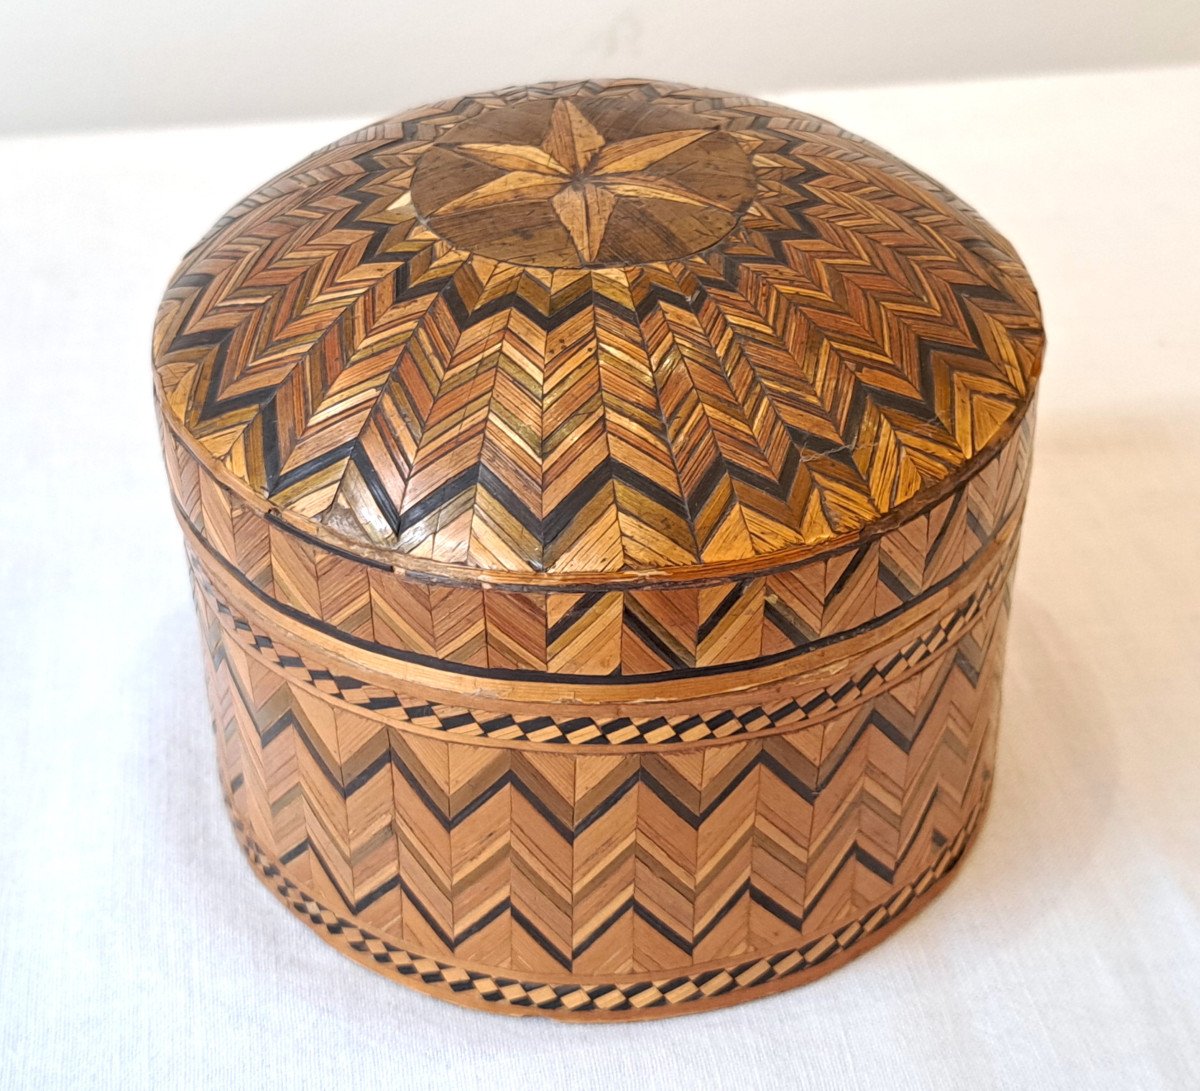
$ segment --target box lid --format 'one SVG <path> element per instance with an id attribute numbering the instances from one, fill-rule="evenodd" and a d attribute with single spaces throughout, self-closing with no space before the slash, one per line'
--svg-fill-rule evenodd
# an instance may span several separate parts
<path id="1" fill-rule="evenodd" d="M 311 538 L 399 570 L 500 584 L 672 582 L 774 570 L 883 530 L 956 487 L 1015 427 L 1032 399 L 1044 344 L 1036 292 L 1012 247 L 961 200 L 882 150 L 815 117 L 745 97 L 657 82 L 625 80 L 546 84 L 473 95 L 410 111 L 359 131 L 313 155 L 243 200 L 186 256 L 163 300 L 154 337 L 156 388 L 170 428 L 234 490 Z"/>

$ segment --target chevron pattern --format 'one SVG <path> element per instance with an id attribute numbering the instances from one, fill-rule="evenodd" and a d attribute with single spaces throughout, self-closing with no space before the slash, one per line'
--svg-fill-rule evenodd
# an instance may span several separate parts
<path id="1" fill-rule="evenodd" d="M 184 262 L 165 297 L 155 334 L 155 364 L 161 404 L 186 446 L 212 460 L 237 490 L 367 548 L 453 568 L 553 576 L 639 572 L 723 563 L 771 564 L 871 526 L 884 515 L 936 494 L 1011 430 L 1030 399 L 1043 345 L 1036 295 L 1010 246 L 960 203 L 882 152 L 815 118 L 744 99 L 656 83 L 620 81 L 523 88 L 436 105 L 348 137 L 241 204 Z"/>
<path id="2" fill-rule="evenodd" d="M 375 971 L 395 974 L 406 984 L 466 1006 L 494 1008 L 500 1005 L 517 1014 L 537 1013 L 562 1019 L 623 1020 L 674 1014 L 720 1006 L 734 999 L 766 994 L 814 978 L 877 941 L 932 893 L 954 868 L 973 837 L 987 798 L 954 838 L 913 881 L 902 886 L 891 900 L 838 930 L 794 948 L 728 966 L 674 977 L 592 985 L 560 985 L 472 970 L 410 952 L 326 908 L 288 878 L 247 833 L 244 825 L 234 816 L 234 828 L 255 872 L 281 901 L 326 941 Z"/>

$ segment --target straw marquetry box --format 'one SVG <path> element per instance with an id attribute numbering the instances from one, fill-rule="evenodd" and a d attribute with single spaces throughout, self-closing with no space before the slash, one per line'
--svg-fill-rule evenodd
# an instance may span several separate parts
<path id="1" fill-rule="evenodd" d="M 819 119 L 761 101 L 682 86 L 633 80 L 539 85 L 459 98 L 387 119 L 316 153 L 236 205 L 183 260 L 157 316 L 154 360 L 164 451 L 202 623 L 220 777 L 239 839 L 259 876 L 316 934 L 368 967 L 435 996 L 493 1011 L 594 1020 L 693 1012 L 800 984 L 865 949 L 940 889 L 979 827 L 992 774 L 1009 591 L 1030 461 L 1034 391 L 1044 343 L 1036 294 L 1013 248 L 967 205 L 884 151 Z"/>

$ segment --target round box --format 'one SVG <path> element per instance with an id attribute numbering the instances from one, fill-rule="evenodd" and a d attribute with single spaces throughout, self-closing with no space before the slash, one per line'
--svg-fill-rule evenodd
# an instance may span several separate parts
<path id="1" fill-rule="evenodd" d="M 424 107 L 364 129 L 313 155 L 235 206 L 182 262 L 158 314 L 153 357 L 165 455 L 202 623 L 220 774 L 238 836 L 259 876 L 317 934 L 367 966 L 430 994 L 494 1011 L 596 1020 L 693 1012 L 799 984 L 864 949 L 938 890 L 977 830 L 991 781 L 1008 597 L 1030 461 L 1034 391 L 1044 345 L 1036 294 L 1014 250 L 969 207 L 887 153 L 817 118 L 744 97 L 649 81 L 592 81 L 511 89 Z"/>

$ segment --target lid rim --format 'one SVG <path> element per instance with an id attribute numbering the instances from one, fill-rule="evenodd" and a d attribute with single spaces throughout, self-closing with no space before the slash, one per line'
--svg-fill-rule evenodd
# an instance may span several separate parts
<path id="1" fill-rule="evenodd" d="M 774 575 L 866 545 L 939 504 L 958 490 L 1000 454 L 1036 407 L 1041 361 L 1029 379 L 1027 396 L 992 438 L 949 476 L 919 492 L 866 525 L 822 541 L 751 558 L 650 569 L 626 569 L 596 572 L 486 569 L 468 565 L 420 558 L 361 542 L 320 523 L 279 508 L 228 471 L 163 409 L 162 392 L 155 374 L 155 403 L 160 418 L 174 437 L 217 483 L 229 489 L 283 530 L 335 555 L 421 582 L 460 587 L 492 587 L 509 591 L 579 593 L 598 590 L 681 589 Z"/>

